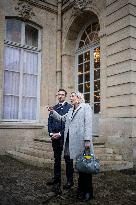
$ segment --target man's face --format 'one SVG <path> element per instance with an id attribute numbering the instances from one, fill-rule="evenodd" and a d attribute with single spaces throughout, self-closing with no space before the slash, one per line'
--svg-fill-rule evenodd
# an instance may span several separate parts
<path id="1" fill-rule="evenodd" d="M 65 100 L 66 96 L 64 91 L 59 91 L 57 97 L 58 95 L 58 99 L 59 103 L 63 103 Z"/>

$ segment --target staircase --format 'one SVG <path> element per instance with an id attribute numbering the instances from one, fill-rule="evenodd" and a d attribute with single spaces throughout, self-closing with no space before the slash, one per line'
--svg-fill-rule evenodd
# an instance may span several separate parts
<path id="1" fill-rule="evenodd" d="M 16 159 L 20 161 L 34 166 L 43 167 L 47 167 L 52 168 L 53 166 L 53 154 L 52 150 L 51 141 L 50 139 L 35 138 L 32 144 L 26 147 L 25 146 L 21 146 L 21 147 L 15 150 L 9 151 L 7 151 L 7 155 Z M 100 161 L 101 168 L 100 169 L 101 172 L 105 171 L 118 170 L 128 169 L 133 168 L 133 163 L 128 161 L 123 161 L 122 159 L 122 155 L 117 154 L 113 149 L 105 147 L 105 144 L 103 143 L 94 142 L 94 151 L 96 156 Z M 63 165 L 65 164 L 63 160 L 62 159 L 62 163 Z M 61 166 L 64 168 L 66 166 Z"/>

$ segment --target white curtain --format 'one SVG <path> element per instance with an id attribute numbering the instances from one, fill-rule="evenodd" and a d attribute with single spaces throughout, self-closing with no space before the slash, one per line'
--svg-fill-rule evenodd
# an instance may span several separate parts
<path id="1" fill-rule="evenodd" d="M 18 119 L 19 101 L 19 91 L 20 75 L 19 70 L 20 54 L 20 50 L 16 48 L 6 47 L 5 49 L 5 53 L 4 58 L 5 56 L 4 63 L 4 92 L 3 105 L 4 103 L 3 111 L 3 115 L 4 119 Z"/>
<path id="2" fill-rule="evenodd" d="M 4 103 L 3 110 L 3 118 L 5 119 L 34 120 L 36 119 L 37 103 L 37 88 L 38 66 L 38 54 L 33 52 L 23 51 L 23 55 L 20 55 L 21 51 L 20 49 L 16 48 L 6 47 L 5 50 L 5 56 L 4 63 L 5 61 L 4 72 L 4 92 L 3 105 Z M 20 60 L 23 61 L 23 70 L 20 70 L 20 69 L 22 65 L 20 67 Z M 20 84 L 22 88 L 22 90 L 20 90 L 20 89 Z M 22 83 L 21 81 L 22 78 Z"/>
<path id="3" fill-rule="evenodd" d="M 32 52 L 24 51 L 23 71 L 23 92 L 22 109 L 22 118 L 25 119 L 34 120 L 36 119 L 37 101 L 37 85 L 38 67 L 38 54 Z"/>

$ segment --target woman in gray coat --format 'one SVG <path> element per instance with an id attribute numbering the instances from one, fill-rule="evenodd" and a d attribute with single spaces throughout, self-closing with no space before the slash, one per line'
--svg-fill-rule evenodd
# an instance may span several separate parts
<path id="1" fill-rule="evenodd" d="M 61 116 L 55 111 L 51 108 L 49 108 L 50 113 L 55 119 L 60 121 L 61 120 L 65 122 L 64 141 L 64 156 L 69 156 L 70 160 L 76 159 L 77 156 L 82 153 L 86 148 L 86 150 L 92 146 L 92 111 L 90 105 L 85 103 L 84 100 L 83 94 L 78 92 L 72 92 L 70 96 L 71 103 L 73 106 L 68 112 L 66 115 Z M 82 194 L 85 201 L 87 201 L 93 198 L 92 176 L 91 174 L 79 173 L 78 184 L 78 196 Z"/>

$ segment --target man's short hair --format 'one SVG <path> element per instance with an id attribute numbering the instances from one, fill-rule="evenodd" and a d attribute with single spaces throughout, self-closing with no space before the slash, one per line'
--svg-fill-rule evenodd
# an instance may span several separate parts
<path id="1" fill-rule="evenodd" d="M 58 92 L 61 91 L 65 92 L 65 96 L 67 96 L 67 91 L 64 89 L 60 88 L 58 91 Z"/>

